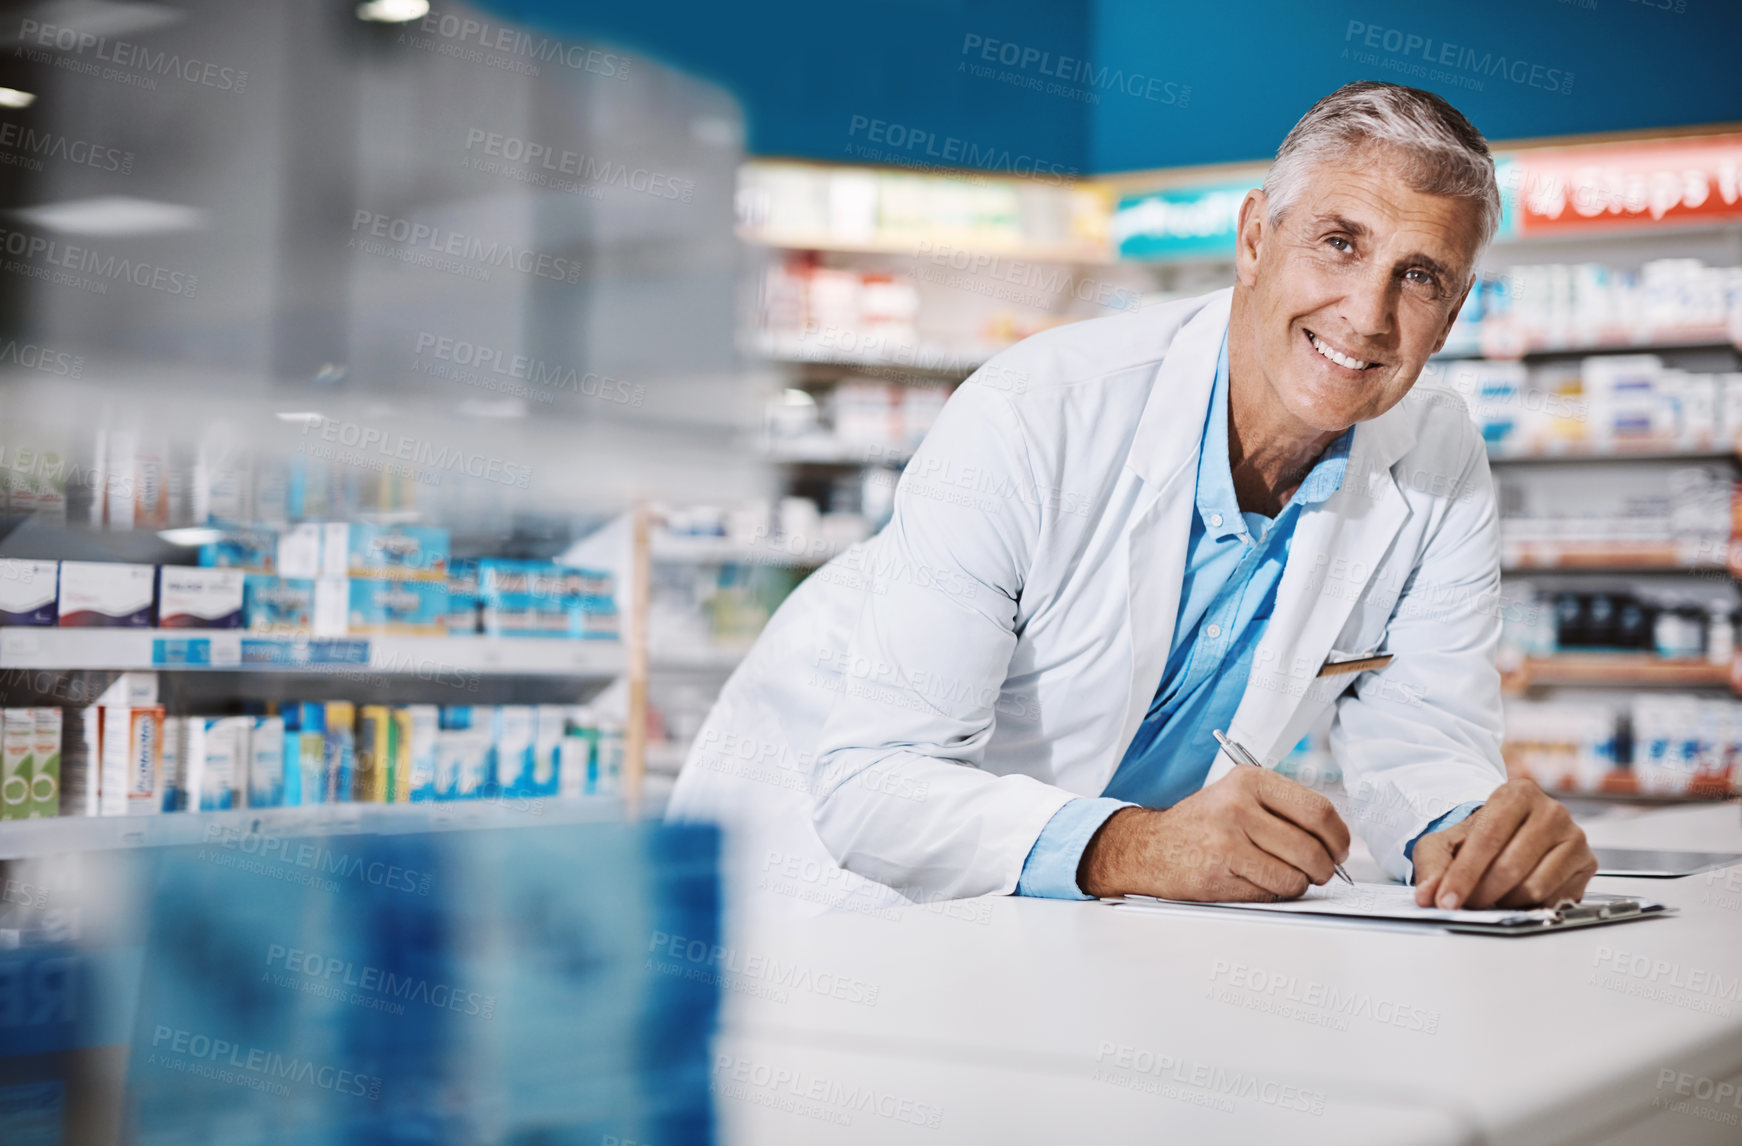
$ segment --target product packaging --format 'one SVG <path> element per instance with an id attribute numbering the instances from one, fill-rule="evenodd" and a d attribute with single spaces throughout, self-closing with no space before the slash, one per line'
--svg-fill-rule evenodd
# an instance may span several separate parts
<path id="1" fill-rule="evenodd" d="M 448 599 L 446 581 L 400 581 L 352 578 L 349 583 L 348 630 L 353 633 L 440 635 L 447 631 Z"/>
<path id="2" fill-rule="evenodd" d="M 599 728 L 591 710 L 583 705 L 569 708 L 565 734 L 559 748 L 558 782 L 560 795 L 569 798 L 582 796 L 595 791 L 598 753 Z"/>
<path id="3" fill-rule="evenodd" d="M 404 787 L 407 800 L 418 802 L 436 799 L 437 767 L 436 750 L 439 727 L 439 711 L 435 705 L 411 705 L 397 710 L 396 715 L 401 731 L 401 743 L 408 766 Z"/>
<path id="4" fill-rule="evenodd" d="M 51 626 L 57 624 L 58 588 L 58 562 L 4 559 L 0 563 L 0 626 Z"/>
<path id="5" fill-rule="evenodd" d="M 355 768 L 354 799 L 363 802 L 387 803 L 393 800 L 392 767 L 394 724 L 390 708 L 380 705 L 365 705 L 359 710 L 355 748 Z"/>
<path id="6" fill-rule="evenodd" d="M 560 749 L 567 726 L 568 710 L 564 705 L 539 705 L 535 711 L 535 724 L 533 758 L 528 794 L 536 797 L 555 796 L 559 791 Z"/>
<path id="7" fill-rule="evenodd" d="M 480 632 L 478 563 L 476 559 L 452 559 L 449 565 L 446 631 L 451 635 L 473 635 Z"/>
<path id="8" fill-rule="evenodd" d="M 491 558 L 479 560 L 479 586 L 483 630 L 487 635 L 587 638 L 608 638 L 617 635 L 617 621 L 610 574 L 543 562 Z"/>
<path id="9" fill-rule="evenodd" d="M 284 801 L 287 806 L 322 803 L 325 795 L 324 780 L 326 753 L 325 722 L 325 708 L 322 704 L 305 702 L 290 706 L 282 713 L 285 724 L 284 760 Z"/>
<path id="10" fill-rule="evenodd" d="M 177 566 L 161 566 L 158 570 L 158 623 L 161 628 L 234 629 L 243 627 L 243 613 L 245 573 L 236 569 Z"/>
<path id="11" fill-rule="evenodd" d="M 199 555 L 201 567 L 237 568 L 249 573 L 268 575 L 278 574 L 277 561 L 278 540 L 276 532 L 266 529 L 232 530 L 217 541 L 202 546 Z"/>
<path id="12" fill-rule="evenodd" d="M 57 707 L 43 707 L 35 710 L 35 741 L 32 766 L 30 818 L 53 817 L 60 815 L 63 723 L 63 711 Z"/>
<path id="13" fill-rule="evenodd" d="M 164 812 L 184 811 L 190 807 L 187 798 L 189 783 L 189 773 L 187 761 L 188 717 L 170 716 L 165 718 L 162 736 L 162 758 L 161 785 L 163 792 L 161 807 Z"/>
<path id="14" fill-rule="evenodd" d="M 255 717 L 249 740 L 249 763 L 247 777 L 248 806 L 253 807 L 275 807 L 284 804 L 286 749 L 285 721 L 279 716 Z"/>
<path id="15" fill-rule="evenodd" d="M 450 552 L 450 534 L 446 528 L 409 525 L 379 525 L 351 523 L 336 528 L 343 531 L 345 560 L 344 573 L 352 578 L 410 580 L 428 580 L 446 584 Z M 336 534 L 330 531 L 326 538 L 329 548 L 333 544 Z"/>
<path id="16" fill-rule="evenodd" d="M 327 701 L 324 706 L 325 738 L 325 767 L 323 779 L 323 802 L 351 802 L 354 797 L 355 769 L 355 723 L 356 707 L 349 701 Z"/>
<path id="17" fill-rule="evenodd" d="M 244 627 L 251 632 L 268 633 L 309 633 L 312 629 L 315 601 L 315 581 L 311 579 L 295 579 L 266 575 L 248 574 L 245 580 L 243 614 Z"/>
<path id="18" fill-rule="evenodd" d="M 534 741 L 534 710 L 531 706 L 499 705 L 493 712 L 495 756 L 494 765 L 494 790 L 505 796 L 530 796 Z"/>
<path id="19" fill-rule="evenodd" d="M 155 571 L 152 565 L 121 563 L 65 561 L 61 563 L 59 582 L 59 625 L 63 627 L 130 627 L 147 628 L 152 625 L 154 609 Z"/>
<path id="20" fill-rule="evenodd" d="M 36 747 L 35 709 L 13 708 L 0 711 L 0 820 L 14 820 L 28 818 L 32 806 L 31 791 L 33 755 Z"/>
<path id="21" fill-rule="evenodd" d="M 162 770 L 162 733 L 165 714 L 161 705 L 131 707 L 104 707 L 100 714 L 101 752 L 99 806 L 101 815 L 135 815 L 160 813 L 163 809 Z"/>

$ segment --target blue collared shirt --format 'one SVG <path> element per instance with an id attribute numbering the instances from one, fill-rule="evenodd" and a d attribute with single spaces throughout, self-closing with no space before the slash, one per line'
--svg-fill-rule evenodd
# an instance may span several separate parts
<path id="1" fill-rule="evenodd" d="M 1168 807 L 1201 788 L 1218 750 L 1210 731 L 1228 726 L 1245 690 L 1254 653 L 1272 612 L 1302 506 L 1321 503 L 1341 487 L 1355 428 L 1351 427 L 1328 445 L 1291 500 L 1275 518 L 1240 511 L 1232 480 L 1228 446 L 1228 363 L 1225 337 L 1200 445 L 1195 513 L 1192 517 L 1178 613 L 1162 679 L 1145 718 L 1101 797 L 1073 799 L 1049 820 L 1025 861 L 1016 894 L 1057 898 L 1085 898 L 1075 879 L 1087 842 L 1112 813 L 1126 806 Z M 1455 823 L 1477 805 L 1466 805 L 1442 817 L 1429 830 Z"/>

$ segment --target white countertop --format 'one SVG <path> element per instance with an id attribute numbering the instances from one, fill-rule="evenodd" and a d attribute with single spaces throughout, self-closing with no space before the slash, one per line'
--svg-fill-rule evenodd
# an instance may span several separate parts
<path id="1" fill-rule="evenodd" d="M 1383 1143 L 1742 1142 L 1742 1101 L 1713 1087 L 1742 1075 L 1742 867 L 1675 880 L 1597 879 L 1591 889 L 1654 897 L 1680 909 L 1673 917 L 1524 938 L 1369 930 L 1280 921 L 1147 915 L 1090 903 L 998 898 L 737 927 L 723 958 L 724 1016 L 713 1069 L 722 1139 L 728 1143 L 949 1142 Z M 1742 809 L 1731 805 L 1616 812 L 1586 824 L 1593 844 L 1742 852 Z"/>

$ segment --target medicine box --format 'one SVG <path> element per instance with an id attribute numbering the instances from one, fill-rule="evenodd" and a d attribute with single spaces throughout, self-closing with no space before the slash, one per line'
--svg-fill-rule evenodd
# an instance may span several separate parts
<path id="1" fill-rule="evenodd" d="M 245 573 L 240 569 L 163 566 L 158 569 L 158 623 L 161 628 L 234 629 L 243 627 L 243 614 Z"/>
<path id="2" fill-rule="evenodd" d="M 345 559 L 343 573 L 353 578 L 447 581 L 450 553 L 450 533 L 444 527 L 350 523 L 329 530 L 325 540 L 330 551 L 339 536 L 343 536 Z"/>
<path id="3" fill-rule="evenodd" d="M 58 562 L 6 559 L 0 561 L 0 626 L 51 626 L 57 624 L 58 582 Z"/>
<path id="4" fill-rule="evenodd" d="M 156 577 L 154 567 L 145 564 L 63 561 L 60 568 L 58 605 L 59 625 L 63 627 L 151 627 L 153 619 Z"/>
<path id="5" fill-rule="evenodd" d="M 312 628 L 315 605 L 315 580 L 250 574 L 245 578 L 243 614 L 244 627 L 251 632 L 309 632 Z"/>
<path id="6" fill-rule="evenodd" d="M 232 530 L 217 541 L 202 546 L 199 555 L 201 567 L 239 568 L 250 573 L 273 574 L 281 572 L 277 566 L 278 537 L 275 531 L 262 529 Z"/>
<path id="7" fill-rule="evenodd" d="M 13 708 L 0 711 L 0 820 L 27 819 L 32 808 L 31 789 L 33 756 L 36 744 L 35 709 Z"/>
<path id="8" fill-rule="evenodd" d="M 446 632 L 449 600 L 446 581 L 407 581 L 353 578 L 349 582 L 348 630 L 354 633 L 377 633 L 439 635 Z"/>
<path id="9" fill-rule="evenodd" d="M 30 818 L 59 816 L 60 803 L 61 749 L 63 730 L 63 713 L 59 707 L 43 707 L 35 710 L 35 741 L 32 765 Z"/>
<path id="10" fill-rule="evenodd" d="M 483 632 L 493 636 L 526 636 L 586 638 L 613 638 L 617 631 L 615 604 L 611 596 L 612 577 L 607 573 L 543 562 L 485 558 L 478 563 Z"/>

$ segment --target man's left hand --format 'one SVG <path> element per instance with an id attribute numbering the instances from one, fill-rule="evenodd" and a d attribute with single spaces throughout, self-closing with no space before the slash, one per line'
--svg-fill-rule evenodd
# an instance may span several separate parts
<path id="1" fill-rule="evenodd" d="M 1425 907 L 1484 909 L 1550 906 L 1563 900 L 1579 900 L 1599 865 L 1584 836 L 1564 805 L 1548 796 L 1530 779 L 1509 780 L 1494 791 L 1483 806 L 1455 826 L 1422 837 L 1413 848 L 1417 905 Z"/>

